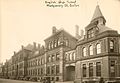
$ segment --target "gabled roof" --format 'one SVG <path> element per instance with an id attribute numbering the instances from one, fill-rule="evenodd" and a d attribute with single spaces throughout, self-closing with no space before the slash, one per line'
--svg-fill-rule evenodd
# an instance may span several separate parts
<path id="1" fill-rule="evenodd" d="M 25 47 L 24 48 L 24 49 L 29 50 L 33 50 L 34 46 L 30 44 L 29 44 Z"/>
<path id="2" fill-rule="evenodd" d="M 62 33 L 62 32 L 67 34 L 76 40 L 78 40 L 76 38 L 69 33 L 63 29 L 60 30 L 59 30 L 54 34 L 53 34 L 44 40 L 45 41 L 53 37 L 54 36 L 55 36 L 60 33 Z"/>
<path id="3" fill-rule="evenodd" d="M 97 26 L 99 29 L 99 33 L 101 33 L 107 31 L 115 31 L 117 30 L 113 30 L 113 29 L 103 25 L 97 25 Z"/>
<path id="4" fill-rule="evenodd" d="M 99 5 L 97 5 L 95 10 L 91 21 L 92 21 L 97 18 L 102 17 L 104 18 L 104 16 L 103 16 L 101 11 L 99 7 Z"/>

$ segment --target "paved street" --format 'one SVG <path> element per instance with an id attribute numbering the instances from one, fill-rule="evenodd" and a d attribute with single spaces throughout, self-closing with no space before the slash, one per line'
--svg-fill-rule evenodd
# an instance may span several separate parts
<path id="1" fill-rule="evenodd" d="M 17 80 L 5 79 L 0 78 L 0 83 L 40 83 L 42 82 L 37 82 L 25 81 Z M 70 81 L 71 82 L 54 82 L 57 83 L 74 83 Z"/>
<path id="2" fill-rule="evenodd" d="M 25 81 L 17 80 L 5 79 L 1 79 L 0 77 L 0 83 L 39 83 L 41 82 L 37 82 Z"/>

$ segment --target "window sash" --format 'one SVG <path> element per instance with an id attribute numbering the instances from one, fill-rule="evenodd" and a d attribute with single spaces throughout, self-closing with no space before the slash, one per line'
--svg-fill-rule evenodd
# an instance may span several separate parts
<path id="1" fill-rule="evenodd" d="M 83 64 L 83 77 L 87 77 L 86 76 L 87 71 L 86 64 Z"/>
<path id="2" fill-rule="evenodd" d="M 93 55 L 93 48 L 92 44 L 89 48 L 89 51 L 90 55 Z"/>
<path id="3" fill-rule="evenodd" d="M 102 63 L 98 62 L 96 64 L 96 76 L 101 76 L 101 64 Z"/>
<path id="4" fill-rule="evenodd" d="M 97 49 L 97 54 L 100 54 L 101 52 L 101 44 L 100 43 L 96 45 Z"/>
<path id="5" fill-rule="evenodd" d="M 83 51 L 83 56 L 87 56 L 86 52 L 86 48 L 84 46 Z"/>
<path id="6" fill-rule="evenodd" d="M 93 75 L 93 63 L 90 63 L 89 66 L 89 77 L 92 77 Z"/>

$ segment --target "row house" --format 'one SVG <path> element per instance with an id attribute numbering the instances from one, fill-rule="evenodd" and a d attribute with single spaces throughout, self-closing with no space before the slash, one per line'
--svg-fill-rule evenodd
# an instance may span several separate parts
<path id="1" fill-rule="evenodd" d="M 65 71 L 64 69 L 65 74 L 64 79 L 65 77 L 65 81 L 71 81 L 75 80 L 75 70 L 76 56 L 76 50 L 74 49 L 75 50 L 71 49 L 73 50 L 69 50 L 65 52 L 65 57 L 64 55 L 65 59 Z"/>
<path id="2" fill-rule="evenodd" d="M 51 80 L 54 81 L 52 80 L 59 81 L 64 81 L 67 79 L 63 77 L 65 77 L 65 71 L 64 73 L 65 67 L 65 52 L 71 49 L 75 49 L 77 41 L 77 39 L 64 30 L 60 29 L 62 30 L 57 30 L 56 26 L 55 28 L 54 26 L 52 29 L 52 35 L 43 41 L 45 41 L 46 53 L 45 51 L 46 62 L 45 67 L 46 65 L 46 73 L 47 71 L 46 76 L 46 78 Z"/>
<path id="3" fill-rule="evenodd" d="M 3 78 L 4 74 L 4 64 L 2 63 L 0 63 L 0 78 Z"/>
<path id="4" fill-rule="evenodd" d="M 30 55 L 28 57 L 28 62 L 27 60 L 28 65 L 27 70 L 27 77 L 28 79 L 33 78 L 37 78 L 37 80 L 40 80 L 44 78 L 45 74 L 45 47 L 44 46 L 40 46 L 40 44 L 38 44 L 38 48 L 37 49 L 32 51 Z"/>
<path id="5" fill-rule="evenodd" d="M 9 79 L 12 75 L 12 59 L 11 57 L 8 61 L 8 77 Z"/>
<path id="6" fill-rule="evenodd" d="M 11 70 L 12 68 L 12 76 L 9 78 L 16 79 L 22 79 L 26 77 L 27 73 L 27 57 L 30 55 L 31 51 L 31 50 L 27 48 L 30 46 L 23 47 L 25 46 L 21 46 L 21 50 L 17 52 L 14 52 L 14 55 L 12 57 L 12 62 L 11 67 L 13 67 L 9 69 Z"/>

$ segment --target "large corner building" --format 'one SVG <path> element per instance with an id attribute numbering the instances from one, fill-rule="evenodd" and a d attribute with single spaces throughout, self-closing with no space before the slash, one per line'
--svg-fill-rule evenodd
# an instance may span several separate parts
<path id="1" fill-rule="evenodd" d="M 28 46 L 24 47 L 22 45 L 22 49 L 18 52 L 15 52 L 11 59 L 5 62 L 7 63 L 3 65 L 0 68 L 0 69 L 2 73 L 0 73 L 1 77 L 15 79 L 30 79 L 28 80 L 35 78 L 39 80 L 46 78 L 53 81 L 53 80 L 58 81 L 73 81 L 77 83 L 80 83 L 88 81 L 100 81 L 102 78 L 104 81 L 115 80 L 120 80 L 120 34 L 115 30 L 106 26 L 106 20 L 101 11 L 98 5 L 97 5 L 92 18 L 90 22 L 85 28 L 85 32 L 83 35 L 83 30 L 81 30 L 81 35 L 79 35 L 79 28 L 80 27 L 76 26 L 76 37 L 73 36 L 64 30 L 59 30 L 55 27 L 52 28 L 52 35 L 45 39 L 45 46 L 40 46 L 40 44 L 37 46 L 35 42 L 33 45 L 29 44 Z"/>

